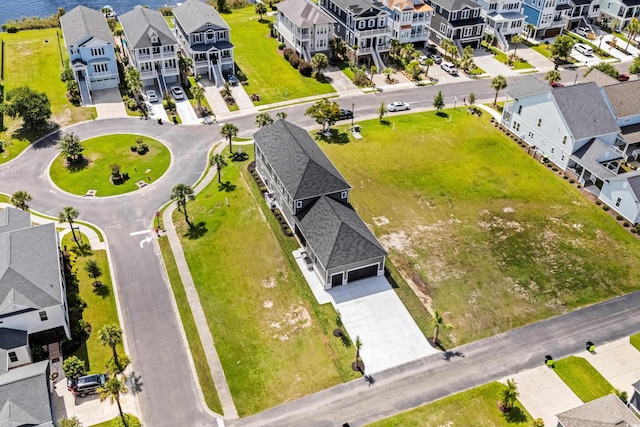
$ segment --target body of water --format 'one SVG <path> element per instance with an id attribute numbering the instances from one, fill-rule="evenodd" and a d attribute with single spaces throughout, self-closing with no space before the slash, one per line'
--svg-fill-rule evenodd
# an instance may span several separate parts
<path id="1" fill-rule="evenodd" d="M 68 11 L 79 5 L 83 5 L 98 10 L 107 5 L 111 6 L 119 15 L 133 9 L 138 4 L 144 5 L 156 10 L 168 4 L 175 4 L 176 0 L 70 0 L 0 0 L 0 25 L 10 19 L 17 19 L 27 16 L 38 16 L 45 17 L 56 13 L 60 7 Z M 177 0 L 179 3 L 186 0 Z"/>

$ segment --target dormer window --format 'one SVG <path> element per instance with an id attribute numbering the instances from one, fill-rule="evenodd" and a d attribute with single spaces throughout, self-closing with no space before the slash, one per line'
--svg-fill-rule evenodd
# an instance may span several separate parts
<path id="1" fill-rule="evenodd" d="M 148 32 L 148 36 L 152 43 L 154 44 L 159 43 L 159 39 L 158 35 L 155 31 L 150 29 Z"/>

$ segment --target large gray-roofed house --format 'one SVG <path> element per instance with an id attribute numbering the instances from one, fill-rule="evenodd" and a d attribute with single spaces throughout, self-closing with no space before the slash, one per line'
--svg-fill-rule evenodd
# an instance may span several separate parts
<path id="1" fill-rule="evenodd" d="M 224 29 L 229 30 L 230 28 L 215 8 L 205 3 L 198 0 L 188 0 L 173 10 L 174 16 L 180 23 L 183 30 L 187 33 L 192 33 L 206 27 L 210 24 L 213 29 Z"/>
<path id="2" fill-rule="evenodd" d="M 136 49 L 147 47 L 152 47 L 155 45 L 167 45 L 176 44 L 176 41 L 163 15 L 158 11 L 142 7 L 138 5 L 132 10 L 120 16 L 119 18 L 126 36 L 127 43 L 129 48 Z M 158 41 L 154 43 L 149 36 L 150 32 L 155 32 L 158 37 Z"/>
<path id="3" fill-rule="evenodd" d="M 505 91 L 510 98 L 516 99 L 524 96 L 528 96 L 541 93 L 548 92 L 552 89 L 548 84 L 532 76 L 528 75 L 520 78 L 509 84 Z"/>
<path id="4" fill-rule="evenodd" d="M 265 197 L 272 207 L 280 210 L 305 249 L 308 264 L 310 263 L 326 289 L 366 277 L 384 274 L 385 250 L 357 214 L 348 204 L 351 187 L 316 143 L 304 129 L 283 120 L 278 120 L 274 124 L 263 127 L 254 134 L 256 158 L 256 169 L 269 190 Z"/>
<path id="5" fill-rule="evenodd" d="M 603 90 L 607 98 L 616 118 L 622 119 L 622 122 L 617 122 L 621 125 L 629 125 L 638 123 L 640 120 L 640 80 L 634 80 L 613 85 L 605 86 Z M 625 122 L 624 118 L 632 118 Z"/>
<path id="6" fill-rule="evenodd" d="M 0 375 L 0 426 L 7 427 L 25 426 L 34 427 L 54 427 L 53 421 L 54 417 L 51 400 L 51 392 L 49 384 L 49 360 L 17 368 Z"/>
<path id="7" fill-rule="evenodd" d="M 337 21 L 326 13 L 321 7 L 309 0 L 286 0 L 276 4 L 278 12 L 275 24 L 279 40 L 295 50 L 305 61 L 310 61 L 315 54 L 329 51 L 334 32 L 334 26 Z"/>
<path id="8" fill-rule="evenodd" d="M 0 234 L 10 231 L 30 227 L 31 225 L 31 214 L 22 210 L 16 209 L 4 209 L 0 211 Z"/>
<path id="9" fill-rule="evenodd" d="M 96 10 L 83 6 L 78 6 L 60 17 L 60 23 L 63 30 L 66 46 L 81 46 L 94 38 L 114 45 L 114 41 L 113 37 L 104 14 Z"/>
<path id="10" fill-rule="evenodd" d="M 553 89 L 552 94 L 562 114 L 564 119 L 576 140 L 586 138 L 620 132 L 620 129 L 607 104 L 600 91 L 595 83 L 587 83 L 585 84 L 575 85 Z"/>
<path id="11" fill-rule="evenodd" d="M 591 401 L 580 406 L 557 415 L 559 423 L 559 427 L 636 427 L 640 425 L 640 421 L 628 407 L 614 394 L 610 394 L 601 398 Z"/>
<path id="12" fill-rule="evenodd" d="M 315 4 L 308 0 L 285 0 L 276 4 L 278 10 L 286 15 L 291 20 L 293 24 L 300 28 L 323 24 L 331 24 L 336 23 L 334 19 L 324 12 Z"/>

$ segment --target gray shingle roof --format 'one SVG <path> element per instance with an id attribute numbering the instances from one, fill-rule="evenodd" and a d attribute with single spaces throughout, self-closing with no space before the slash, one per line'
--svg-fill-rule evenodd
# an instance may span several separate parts
<path id="1" fill-rule="evenodd" d="M 633 80 L 604 87 L 603 89 L 611 105 L 615 112 L 616 117 L 621 118 L 636 115 L 640 115 L 640 80 Z"/>
<path id="2" fill-rule="evenodd" d="M 476 9 L 480 6 L 471 0 L 429 0 L 429 4 L 433 6 L 433 5 L 437 5 L 449 11 L 455 11 L 463 9 L 465 7 L 472 9 Z"/>
<path id="3" fill-rule="evenodd" d="M 370 0 L 333 0 L 333 2 L 343 10 L 351 11 L 355 15 L 370 16 L 368 15 L 374 16 L 378 14 L 382 9 L 381 5 L 375 4 Z"/>
<path id="4" fill-rule="evenodd" d="M 5 232 L 31 227 L 31 217 L 30 213 L 17 209 L 11 208 L 7 208 L 0 211 L 0 234 Z"/>
<path id="5" fill-rule="evenodd" d="M 297 222 L 306 240 L 322 264 L 328 269 L 347 265 L 385 256 L 388 254 L 356 212 L 348 206 L 329 197 L 323 196 L 316 201 L 301 213 L 297 215 Z"/>
<path id="6" fill-rule="evenodd" d="M 60 19 L 63 34 L 67 48 L 78 45 L 85 37 L 95 38 L 112 45 L 114 44 L 114 40 L 105 17 L 102 13 L 84 6 L 78 6 L 63 15 Z"/>
<path id="7" fill-rule="evenodd" d="M 607 161 L 611 161 L 622 158 L 623 156 L 599 140 L 594 138 L 578 149 L 571 155 L 571 159 L 575 161 L 594 174 L 599 178 L 603 180 L 617 176 L 614 172 L 603 166 L 601 162 Z"/>
<path id="8" fill-rule="evenodd" d="M 583 84 L 557 88 L 551 92 L 573 136 L 576 140 L 618 132 L 621 132 L 602 94 L 595 83 L 586 83 Z"/>
<path id="9" fill-rule="evenodd" d="M 53 422 L 53 416 L 48 385 L 49 361 L 43 361 L 13 369 L 4 374 L 0 375 L 0 426 L 35 426 L 46 425 Z"/>
<path id="10" fill-rule="evenodd" d="M 120 16 L 119 19 L 123 28 L 127 42 L 131 48 L 136 49 L 161 45 L 175 45 L 177 42 L 163 15 L 158 11 L 142 7 L 138 5 L 132 10 Z M 153 44 L 151 38 L 152 33 L 158 36 L 159 44 Z"/>
<path id="11" fill-rule="evenodd" d="M 27 331 L 7 328 L 0 328 L 0 348 L 8 350 L 28 345 L 28 336 Z"/>
<path id="12" fill-rule="evenodd" d="M 254 135 L 255 144 L 261 150 L 283 184 L 287 192 L 296 200 L 310 198 L 351 189 L 351 187 L 329 159 L 305 130 L 284 120 L 277 120 L 274 124 L 262 127 Z"/>
<path id="13" fill-rule="evenodd" d="M 508 96 L 515 99 L 536 94 L 547 92 L 551 91 L 551 87 L 547 84 L 530 75 L 528 75 L 511 82 L 510 80 L 509 84 L 505 90 Z"/>
<path id="14" fill-rule="evenodd" d="M 558 419 L 561 423 L 563 427 L 636 427 L 640 425 L 640 421 L 626 405 L 614 394 L 611 394 L 592 401 L 570 410 L 557 415 Z"/>
<path id="15" fill-rule="evenodd" d="M 38 309 L 62 304 L 61 271 L 57 234 L 55 224 L 51 223 L 0 234 L 0 311 L 10 310 L 15 305 Z"/>
<path id="16" fill-rule="evenodd" d="M 292 21 L 294 25 L 300 28 L 305 28 L 315 25 L 336 23 L 337 22 L 326 13 L 317 5 L 308 0 L 285 0 L 279 3 L 276 3 L 276 7 L 280 11 Z"/>
<path id="17" fill-rule="evenodd" d="M 204 30 L 206 24 L 212 24 L 214 29 L 224 29 L 229 30 L 230 28 L 214 7 L 202 2 L 198 0 L 188 0 L 178 7 L 173 9 L 175 19 L 179 22 L 181 27 L 189 34 L 200 30 Z"/>
<path id="18" fill-rule="evenodd" d="M 603 72 L 595 68 L 591 68 L 588 72 L 588 74 L 582 78 L 582 83 L 593 82 L 600 87 L 621 83 L 618 80 Z"/>

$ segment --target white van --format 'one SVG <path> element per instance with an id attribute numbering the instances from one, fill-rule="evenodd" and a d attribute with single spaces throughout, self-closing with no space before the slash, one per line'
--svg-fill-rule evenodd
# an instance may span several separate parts
<path id="1" fill-rule="evenodd" d="M 442 69 L 451 75 L 457 75 L 458 73 L 458 71 L 456 67 L 452 63 L 446 62 L 442 62 L 441 67 Z"/>
<path id="2" fill-rule="evenodd" d="M 586 56 L 593 56 L 593 49 L 589 46 L 581 43 L 577 43 L 574 47 L 576 51 Z"/>

